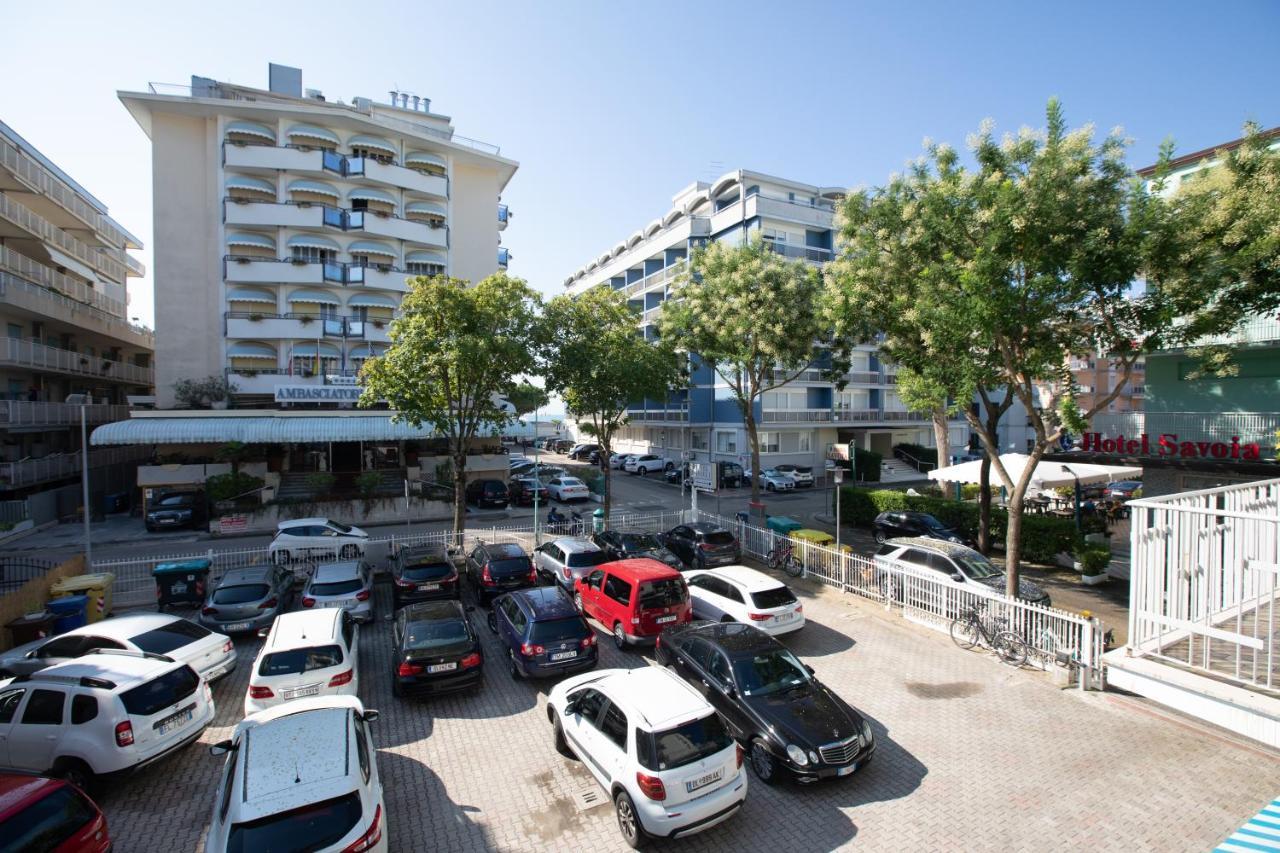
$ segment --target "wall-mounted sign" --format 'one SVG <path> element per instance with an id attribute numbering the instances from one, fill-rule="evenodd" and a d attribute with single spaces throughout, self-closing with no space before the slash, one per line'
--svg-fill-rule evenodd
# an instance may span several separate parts
<path id="1" fill-rule="evenodd" d="M 242 532 L 246 529 L 248 520 L 246 515 L 242 514 L 222 516 L 219 520 L 219 533 L 224 534 Z"/>
<path id="2" fill-rule="evenodd" d="M 360 398 L 364 389 L 358 386 L 335 386 L 327 385 L 323 386 L 305 385 L 276 385 L 275 390 L 275 402 L 339 402 L 356 403 Z"/>
<path id="3" fill-rule="evenodd" d="M 1258 461 L 1262 458 L 1260 445 L 1256 443 L 1240 443 L 1239 436 L 1231 436 L 1230 442 L 1199 440 L 1180 440 L 1177 433 L 1161 433 L 1153 443 L 1146 433 L 1128 439 L 1122 434 L 1114 438 L 1104 438 L 1102 434 L 1094 432 L 1082 435 L 1081 449 L 1086 452 L 1135 456 L 1139 455 L 1196 459 L 1229 459 L 1245 461 Z"/>

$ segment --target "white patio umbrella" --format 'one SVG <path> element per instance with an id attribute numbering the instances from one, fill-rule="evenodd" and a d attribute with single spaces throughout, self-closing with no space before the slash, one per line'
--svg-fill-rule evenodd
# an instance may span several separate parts
<path id="1" fill-rule="evenodd" d="M 1030 489 L 1049 489 L 1063 486 L 1084 485 L 1116 481 L 1141 476 L 1143 472 L 1140 467 L 1107 465 L 1084 463 L 1069 463 L 1041 460 L 1037 465 L 1030 483 Z M 937 482 L 980 483 L 981 460 L 975 460 L 930 471 L 927 476 Z M 1030 459 L 1027 455 L 1016 453 L 1001 454 L 1001 461 L 1013 482 L 1019 481 Z M 993 467 L 990 479 L 993 484 L 1000 485 L 1000 480 Z"/>

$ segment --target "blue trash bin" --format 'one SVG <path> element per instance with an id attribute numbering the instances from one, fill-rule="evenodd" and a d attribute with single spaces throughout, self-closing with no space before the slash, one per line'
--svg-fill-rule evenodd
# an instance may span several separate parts
<path id="1" fill-rule="evenodd" d="M 58 617 L 54 623 L 54 634 L 61 634 L 76 628 L 82 627 L 87 624 L 88 595 L 73 595 L 51 600 L 46 606 L 48 611 Z"/>

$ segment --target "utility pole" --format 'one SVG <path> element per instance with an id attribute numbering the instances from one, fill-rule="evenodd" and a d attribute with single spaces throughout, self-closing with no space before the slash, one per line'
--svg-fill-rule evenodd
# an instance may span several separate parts
<path id="1" fill-rule="evenodd" d="M 540 408 L 535 406 L 534 429 L 534 454 L 535 458 L 534 465 L 533 523 L 534 537 L 534 544 L 535 548 L 540 545 L 539 530 L 539 495 L 540 485 L 539 460 L 538 429 Z"/>
<path id="2" fill-rule="evenodd" d="M 86 403 L 83 399 L 80 405 L 82 444 L 82 456 L 81 460 L 82 474 L 82 490 L 84 546 L 85 556 L 85 572 L 92 572 L 92 562 L 90 520 L 89 476 L 87 432 L 87 414 Z"/>

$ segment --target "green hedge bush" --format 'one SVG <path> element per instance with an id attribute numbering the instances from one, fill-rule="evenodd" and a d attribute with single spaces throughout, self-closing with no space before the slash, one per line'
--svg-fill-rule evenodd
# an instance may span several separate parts
<path id="1" fill-rule="evenodd" d="M 930 463 L 929 469 L 938 467 L 938 457 L 936 448 L 931 448 L 912 443 L 900 443 L 893 446 L 892 450 L 895 456 L 920 471 L 920 464 L 908 458 L 904 458 L 904 454 L 912 457 L 920 463 Z"/>
<path id="2" fill-rule="evenodd" d="M 217 475 L 207 478 L 205 485 L 205 491 L 208 500 L 213 503 L 230 500 L 263 487 L 265 483 L 263 479 L 241 472 Z"/>
<path id="3" fill-rule="evenodd" d="M 883 459 L 882 454 L 859 448 L 853 448 L 854 454 L 854 465 L 856 469 L 853 473 L 858 481 L 867 482 L 880 482 L 881 470 Z"/>

